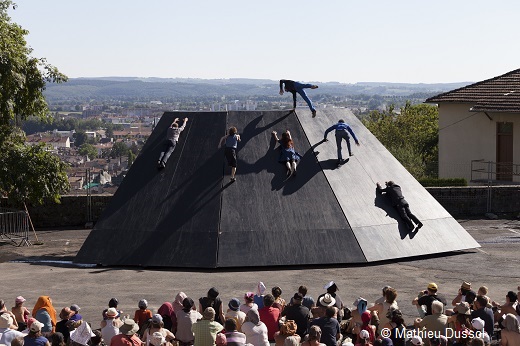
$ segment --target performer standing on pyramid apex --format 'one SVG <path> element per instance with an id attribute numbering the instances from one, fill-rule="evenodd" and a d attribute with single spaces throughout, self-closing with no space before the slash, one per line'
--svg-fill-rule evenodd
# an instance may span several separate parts
<path id="1" fill-rule="evenodd" d="M 279 94 L 284 95 L 284 91 L 293 93 L 293 110 L 297 109 L 296 108 L 296 93 L 300 94 L 301 97 L 305 100 L 309 107 L 312 113 L 312 118 L 316 117 L 316 110 L 313 105 L 311 100 L 308 97 L 304 89 L 307 88 L 313 89 L 317 89 L 319 87 L 316 85 L 308 84 L 304 84 L 290 80 L 286 80 L 282 79 L 279 84 L 280 88 Z"/>
<path id="2" fill-rule="evenodd" d="M 351 149 L 350 139 L 349 132 L 358 147 L 360 144 L 356 136 L 353 131 L 349 125 L 345 123 L 343 119 L 340 119 L 337 124 L 333 125 L 326 130 L 324 134 L 324 140 L 327 141 L 327 136 L 330 131 L 335 130 L 335 135 L 336 139 L 338 160 L 338 165 L 343 164 L 342 154 L 342 150 L 341 146 L 342 144 L 342 140 L 345 140 L 347 144 L 347 148 L 349 153 L 349 156 L 353 156 Z"/>
<path id="3" fill-rule="evenodd" d="M 401 190 L 401 187 L 392 181 L 386 181 L 386 188 L 383 189 L 378 181 L 376 184 L 377 188 L 376 192 L 379 194 L 385 193 L 390 200 L 393 207 L 397 210 L 401 217 L 406 223 L 409 229 L 413 231 L 414 227 L 413 221 L 417 225 L 417 229 L 420 229 L 423 225 L 421 221 L 411 212 L 408 202 L 405 200 Z"/>
<path id="4" fill-rule="evenodd" d="M 174 150 L 178 141 L 180 134 L 184 129 L 189 118 L 184 118 L 182 126 L 178 125 L 179 118 L 175 118 L 175 119 L 167 130 L 166 138 L 164 144 L 164 148 L 160 155 L 158 163 L 158 168 L 164 168 L 168 159 Z"/>
<path id="5" fill-rule="evenodd" d="M 233 183 L 236 179 L 235 177 L 237 166 L 237 160 L 236 151 L 239 141 L 241 141 L 240 135 L 237 133 L 238 131 L 236 127 L 229 127 L 228 134 L 222 137 L 219 142 L 218 149 L 225 145 L 225 156 L 227 160 L 228 164 L 231 168 L 231 177 L 230 179 Z"/>

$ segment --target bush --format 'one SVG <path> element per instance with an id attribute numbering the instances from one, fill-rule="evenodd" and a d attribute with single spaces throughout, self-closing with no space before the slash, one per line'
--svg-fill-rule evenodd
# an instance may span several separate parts
<path id="1" fill-rule="evenodd" d="M 467 186 L 467 182 L 466 179 L 462 178 L 421 178 L 423 179 L 418 179 L 419 183 L 424 187 L 446 187 L 463 186 Z"/>

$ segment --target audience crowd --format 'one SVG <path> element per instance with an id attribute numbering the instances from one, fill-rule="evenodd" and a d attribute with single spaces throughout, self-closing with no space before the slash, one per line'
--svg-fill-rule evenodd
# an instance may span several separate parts
<path id="1" fill-rule="evenodd" d="M 373 346 L 378 345 L 393 346 L 418 345 L 482 346 L 491 345 L 520 346 L 520 306 L 518 296 L 520 290 L 506 292 L 504 299 L 493 300 L 487 287 L 473 288 L 471 283 L 464 281 L 450 303 L 440 291 L 436 283 L 431 283 L 414 298 L 398 304 L 398 290 L 386 285 L 382 290 L 382 295 L 372 302 L 360 296 L 350 306 L 339 297 L 337 285 L 331 281 L 324 286 L 324 292 L 315 299 L 307 295 L 307 287 L 300 286 L 297 292 L 284 296 L 282 288 L 275 286 L 269 292 L 262 282 L 258 283 L 254 292 L 245 292 L 242 297 L 223 301 L 216 287 L 209 288 L 206 296 L 198 298 L 198 304 L 185 293 L 179 292 L 173 302 L 164 302 L 155 312 L 150 309 L 146 299 L 140 299 L 133 314 L 120 311 L 118 298 L 111 298 L 106 308 L 100 310 L 99 321 L 84 321 L 77 303 L 57 310 L 49 296 L 39 296 L 32 309 L 22 296 L 15 297 L 10 310 L 5 301 L 0 300 L 0 346 L 104 346 L 243 346 L 247 345 L 260 346 Z M 398 305 L 403 304 L 411 304 L 417 307 L 417 319 L 405 321 Z"/>

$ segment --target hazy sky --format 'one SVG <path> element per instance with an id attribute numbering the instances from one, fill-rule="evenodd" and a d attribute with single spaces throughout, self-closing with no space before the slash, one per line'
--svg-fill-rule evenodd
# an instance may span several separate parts
<path id="1" fill-rule="evenodd" d="M 43 57 L 70 77 L 128 76 L 175 78 L 237 78 L 288 79 L 323 82 L 334 81 L 352 83 L 365 81 L 423 83 L 480 81 L 520 68 L 520 44 L 518 44 L 520 1 L 460 0 L 395 0 L 258 0 L 45 0 L 14 0 L 19 8 L 9 11 L 13 21 L 30 31 L 27 39 L 35 57 Z"/>

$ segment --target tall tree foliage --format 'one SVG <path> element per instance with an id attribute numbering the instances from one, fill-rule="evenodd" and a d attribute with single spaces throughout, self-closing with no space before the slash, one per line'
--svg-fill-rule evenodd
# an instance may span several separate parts
<path id="1" fill-rule="evenodd" d="M 25 36 L 29 33 L 17 24 L 12 22 L 7 12 L 10 8 L 15 9 L 16 5 L 10 0 L 0 0 L 0 194 L 6 195 L 15 200 L 41 203 L 47 198 L 58 200 L 62 192 L 68 191 L 68 182 L 65 169 L 66 165 L 60 161 L 58 157 L 48 152 L 44 146 L 28 146 L 24 145 L 25 135 L 18 127 L 17 120 L 33 116 L 44 120 L 48 119 L 48 107 L 43 94 L 46 83 L 67 81 L 67 77 L 59 72 L 57 68 L 49 64 L 42 58 L 35 58 L 31 56 L 32 50 L 27 44 Z"/>
<path id="2" fill-rule="evenodd" d="M 364 124 L 378 139 L 409 171 L 415 178 L 421 178 L 429 175 L 429 168 L 438 161 L 438 112 L 437 107 L 425 104 L 411 105 L 408 101 L 405 106 L 400 109 L 397 113 L 392 105 L 385 111 L 372 111 L 367 118 L 363 119 Z"/>

